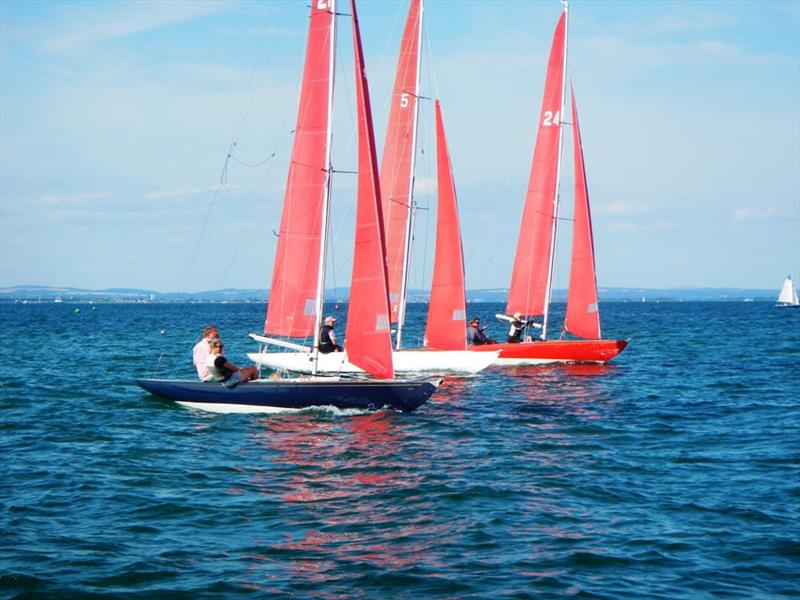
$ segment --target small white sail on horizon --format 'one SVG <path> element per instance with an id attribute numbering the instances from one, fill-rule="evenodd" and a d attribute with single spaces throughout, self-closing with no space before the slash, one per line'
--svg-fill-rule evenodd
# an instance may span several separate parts
<path id="1" fill-rule="evenodd" d="M 798 300 L 798 296 L 791 279 L 791 275 L 788 275 L 784 282 L 777 300 L 777 306 L 784 307 L 796 307 L 800 306 L 800 300 Z"/>

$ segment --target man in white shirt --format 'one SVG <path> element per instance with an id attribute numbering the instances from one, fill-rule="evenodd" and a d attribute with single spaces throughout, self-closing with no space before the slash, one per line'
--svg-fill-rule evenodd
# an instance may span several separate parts
<path id="1" fill-rule="evenodd" d="M 208 326 L 203 331 L 203 338 L 193 347 L 193 362 L 196 368 L 199 377 L 201 381 L 209 381 L 213 379 L 207 365 L 207 359 L 210 353 L 210 341 L 219 339 L 219 334 L 218 329 L 214 326 Z"/>

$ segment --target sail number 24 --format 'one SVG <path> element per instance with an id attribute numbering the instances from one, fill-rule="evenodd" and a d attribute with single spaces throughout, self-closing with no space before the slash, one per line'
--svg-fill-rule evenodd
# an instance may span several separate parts
<path id="1" fill-rule="evenodd" d="M 554 114 L 552 111 L 544 111 L 544 118 L 542 124 L 544 126 L 556 126 L 560 124 L 560 111 L 556 111 Z"/>

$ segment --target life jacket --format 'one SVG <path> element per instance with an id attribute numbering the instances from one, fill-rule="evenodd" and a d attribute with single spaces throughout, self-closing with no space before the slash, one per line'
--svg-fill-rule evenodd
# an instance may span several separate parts
<path id="1" fill-rule="evenodd" d="M 524 323 L 521 321 L 513 321 L 510 327 L 508 335 L 508 343 L 521 341 L 521 337 L 524 327 Z"/>
<path id="2" fill-rule="evenodd" d="M 233 372 L 223 366 L 218 368 L 215 364 L 216 360 L 221 357 L 225 358 L 223 354 L 218 355 L 211 352 L 207 358 L 206 364 L 213 381 L 224 381 L 228 379 Z"/>
<path id="3" fill-rule="evenodd" d="M 319 352 L 326 353 L 334 352 L 337 348 L 330 336 L 333 326 L 325 324 L 321 328 L 319 342 Z"/>

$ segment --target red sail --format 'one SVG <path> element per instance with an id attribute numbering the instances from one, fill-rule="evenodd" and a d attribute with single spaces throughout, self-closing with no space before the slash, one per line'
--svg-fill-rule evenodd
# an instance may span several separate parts
<path id="1" fill-rule="evenodd" d="M 412 0 L 410 6 L 403 34 L 391 102 L 389 120 L 382 157 L 380 176 L 383 207 L 383 220 L 386 227 L 386 234 L 391 316 L 392 322 L 398 322 L 404 284 L 408 225 L 412 190 L 417 116 L 421 17 L 421 0 Z"/>
<path id="2" fill-rule="evenodd" d="M 435 102 L 436 116 L 438 189 L 438 205 L 435 259 L 427 325 L 425 335 L 428 347 L 444 350 L 466 350 L 466 320 L 465 287 L 463 255 L 455 189 L 439 100 Z"/>
<path id="3" fill-rule="evenodd" d="M 549 301 L 551 268 L 556 218 L 558 169 L 559 171 L 563 96 L 563 80 L 565 63 L 566 39 L 565 32 L 566 10 L 562 13 L 555 30 L 549 60 L 536 142 L 509 293 L 507 313 L 521 312 L 526 315 L 541 315 L 546 313 L 546 308 Z"/>
<path id="4" fill-rule="evenodd" d="M 326 201 L 326 180 L 328 176 L 330 107 L 332 103 L 332 61 L 331 44 L 335 17 L 330 6 L 330 0 L 315 0 L 312 4 L 308 40 L 298 114 L 271 284 L 265 329 L 269 334 L 296 337 L 306 337 L 313 334 L 316 324 L 316 301 L 323 208 Z"/>
<path id="5" fill-rule="evenodd" d="M 353 264 L 347 324 L 345 339 L 348 360 L 376 377 L 390 379 L 394 377 L 392 359 L 385 246 L 377 163 L 369 95 L 355 3 L 351 0 L 355 62 L 356 97 L 358 128 L 358 169 L 356 223 Z"/>
<path id="6" fill-rule="evenodd" d="M 600 339 L 600 328 L 592 227 L 585 168 L 574 92 L 571 88 L 575 181 L 572 261 L 565 322 L 565 330 L 579 337 Z"/>

